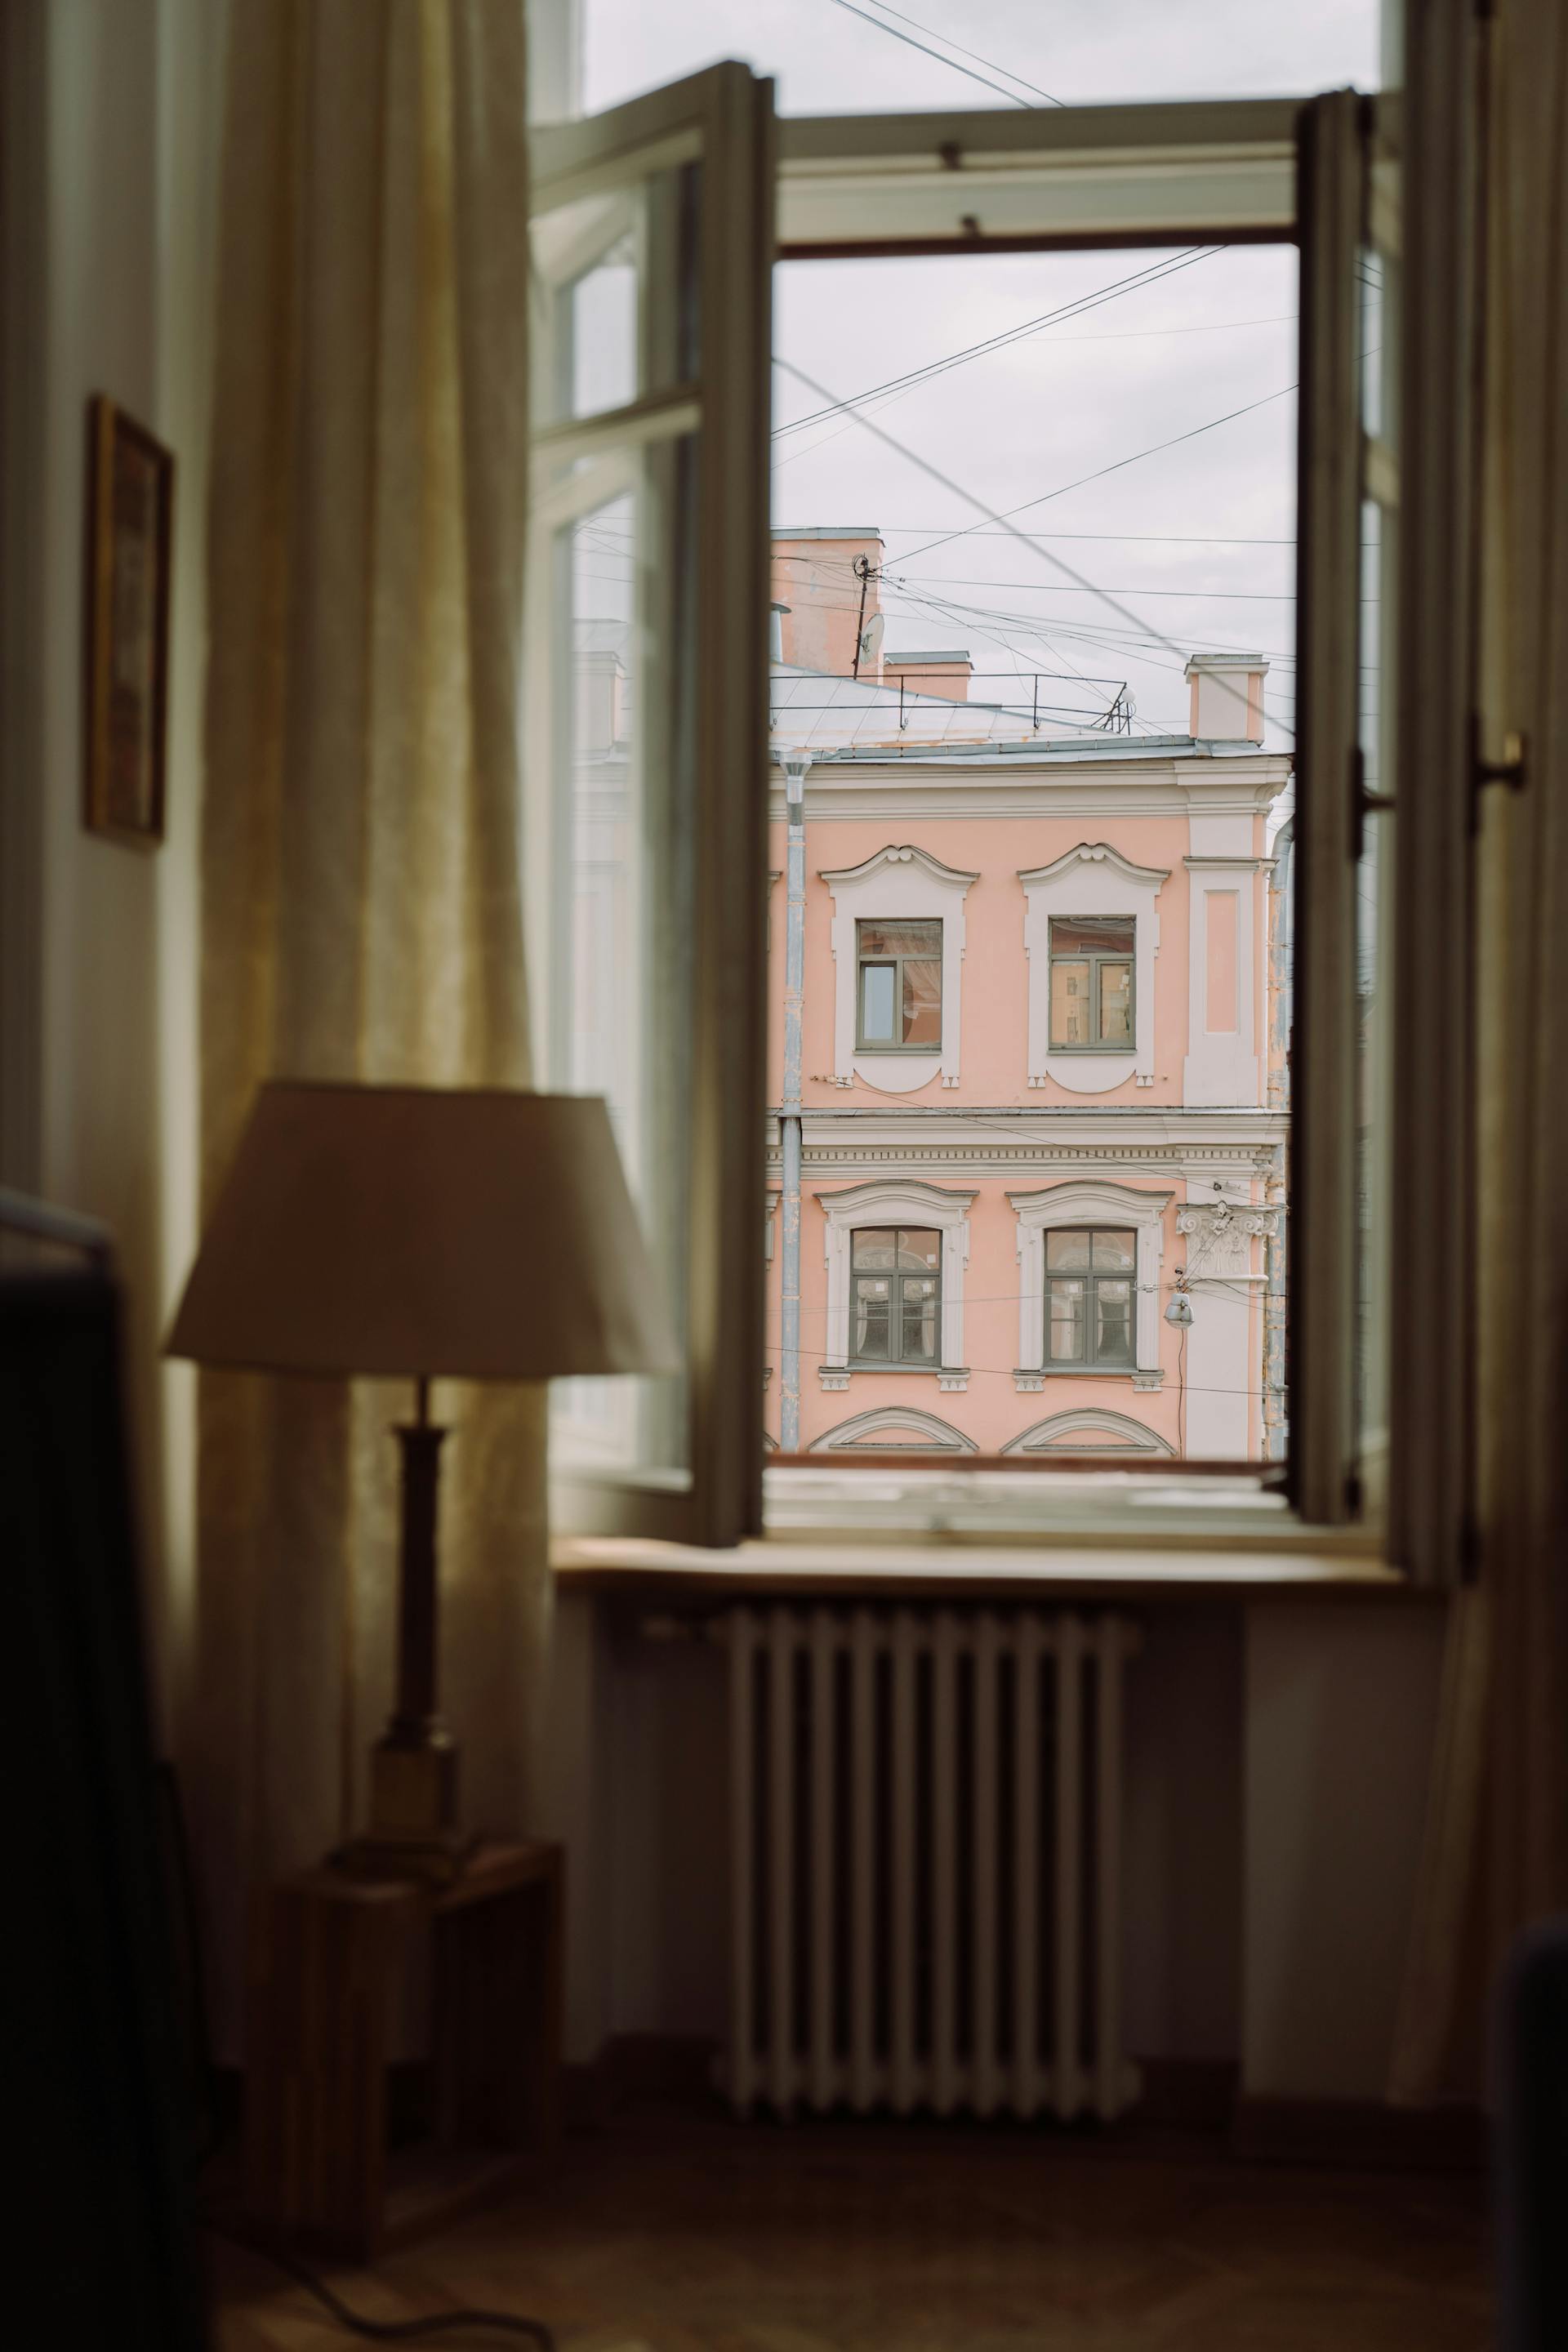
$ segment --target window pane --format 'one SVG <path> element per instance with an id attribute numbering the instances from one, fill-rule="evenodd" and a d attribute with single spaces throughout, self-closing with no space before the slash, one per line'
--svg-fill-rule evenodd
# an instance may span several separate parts
<path id="1" fill-rule="evenodd" d="M 861 968 L 861 1036 L 868 1041 L 890 1044 L 895 1042 L 894 1019 L 895 978 L 896 967 L 890 964 L 863 964 Z"/>
<path id="2" fill-rule="evenodd" d="M 889 1281 L 885 1278 L 858 1278 L 855 1286 L 855 1323 L 854 1353 L 858 1357 L 887 1360 L 889 1354 Z"/>
<path id="3" fill-rule="evenodd" d="M 1051 965 L 1051 1041 L 1054 1045 L 1074 1046 L 1086 1045 L 1091 1042 L 1089 1026 L 1089 963 L 1056 961 Z"/>
<path id="4" fill-rule="evenodd" d="M 1049 1352 L 1052 1361 L 1082 1360 L 1084 1353 L 1084 1282 L 1073 1279 L 1053 1279 L 1049 1285 Z"/>
<path id="5" fill-rule="evenodd" d="M 905 1360 L 935 1360 L 936 1352 L 937 1285 L 933 1279 L 906 1276 L 902 1287 L 902 1356 Z"/>
<path id="6" fill-rule="evenodd" d="M 1100 968 L 1100 1042 L 1112 1046 L 1130 1046 L 1133 1043 L 1131 1023 L 1132 967 L 1131 963 L 1103 962 Z"/>
<path id="7" fill-rule="evenodd" d="M 1132 1360 L 1131 1339 L 1131 1285 L 1125 1280 L 1110 1279 L 1096 1283 L 1096 1360 L 1101 1362 L 1130 1363 Z"/>
<path id="8" fill-rule="evenodd" d="M 1091 1236 L 1088 1231 L 1078 1229 L 1063 1229 L 1047 1232 L 1047 1265 L 1053 1269 L 1073 1270 L 1086 1269 L 1089 1266 Z"/>
<path id="9" fill-rule="evenodd" d="M 1115 1272 L 1122 1271 L 1132 1272 L 1135 1268 L 1135 1235 L 1131 1233 L 1098 1231 L 1093 1234 L 1093 1264 L 1097 1270 Z"/>
<path id="10" fill-rule="evenodd" d="M 912 955 L 940 958 L 942 950 L 942 922 L 938 919 L 898 920 L 862 920 L 857 925 L 861 955 Z"/>
<path id="11" fill-rule="evenodd" d="M 695 232 L 701 166 L 692 163 L 537 215 L 532 225 L 534 312 L 534 423 L 542 425 L 596 415 L 696 378 L 700 366 Z"/>
<path id="12" fill-rule="evenodd" d="M 942 964 L 936 960 L 912 959 L 902 964 L 902 1042 L 908 1045 L 929 1045 L 934 1051 L 940 1049 L 942 1039 L 941 1005 Z"/>
<path id="13" fill-rule="evenodd" d="M 940 1272 L 941 1236 L 939 1233 L 904 1230 L 898 1234 L 899 1262 L 900 1266 L 910 1270 Z"/>
<path id="14" fill-rule="evenodd" d="M 1132 956 L 1134 950 L 1135 923 L 1131 917 L 1054 918 L 1049 925 L 1052 955 L 1071 955 L 1095 953 Z"/>
<path id="15" fill-rule="evenodd" d="M 891 1269 L 896 1262 L 896 1235 L 890 1229 L 859 1229 L 852 1235 L 852 1262 L 855 1269 Z"/>

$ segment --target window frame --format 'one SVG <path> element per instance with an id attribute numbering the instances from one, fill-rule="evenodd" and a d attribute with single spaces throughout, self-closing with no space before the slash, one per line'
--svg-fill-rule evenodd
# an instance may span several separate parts
<path id="1" fill-rule="evenodd" d="M 1130 1378 L 1137 1368 L 1138 1236 L 1136 1228 L 1094 1225 L 1047 1227 L 1046 1236 L 1044 1360 L 1046 1371 L 1058 1375 L 1079 1371 L 1103 1374 L 1123 1372 Z M 1083 1318 L 1084 1351 L 1083 1356 L 1062 1360 L 1051 1351 L 1052 1287 L 1058 1280 L 1080 1280 L 1086 1285 Z M 1129 1353 L 1125 1362 L 1100 1361 L 1094 1342 L 1098 1325 L 1098 1285 L 1101 1279 L 1125 1282 L 1128 1290 L 1127 1340 Z M 1068 1269 L 1054 1275 L 1049 1265 L 1050 1242 L 1065 1234 L 1084 1234 L 1089 1241 L 1089 1265 L 1079 1274 Z M 1114 1234 L 1131 1245 L 1131 1266 L 1100 1276 L 1093 1267 L 1093 1242 L 1100 1234 Z"/>
<path id="2" fill-rule="evenodd" d="M 1047 990 L 1048 1050 L 1052 1053 L 1137 1055 L 1137 918 L 1135 913 L 1125 917 L 1052 915 L 1047 918 L 1047 960 L 1050 975 Z M 1089 1043 L 1078 1046 L 1058 1039 L 1054 1033 L 1054 975 L 1058 963 L 1082 962 L 1089 966 L 1090 1024 L 1096 1034 Z M 1107 923 L 1124 922 L 1133 934 L 1129 950 L 1113 953 L 1093 950 L 1072 954 L 1058 954 L 1054 939 L 1058 925 Z M 1126 966 L 1128 976 L 1128 1036 L 1124 1044 L 1109 1043 L 1098 1034 L 1101 1025 L 1101 966 L 1107 962 Z"/>
<path id="3" fill-rule="evenodd" d="M 867 1225 L 854 1227 L 849 1234 L 849 1304 L 851 1344 L 847 1360 L 852 1370 L 929 1372 L 934 1376 L 942 1369 L 942 1277 L 943 1247 L 941 1229 L 934 1227 Z M 862 1356 L 854 1348 L 853 1338 L 857 1316 L 857 1254 L 862 1235 L 870 1232 L 892 1232 L 894 1265 L 888 1271 L 890 1285 L 896 1286 L 896 1305 L 890 1291 L 889 1305 L 889 1342 L 897 1327 L 900 1352 L 882 1358 Z M 934 1280 L 935 1289 L 931 1317 L 936 1349 L 931 1357 L 910 1358 L 902 1352 L 904 1280 Z M 935 1274 L 919 1276 L 899 1265 L 900 1242 L 905 1234 L 927 1234 L 935 1244 Z"/>
<path id="4" fill-rule="evenodd" d="M 1290 1192 L 1291 1451 L 1284 1476 L 1266 1463 L 1256 1480 L 1229 1478 L 1223 1508 L 1204 1504 L 1200 1480 L 1171 1480 L 1155 1509 L 1145 1484 L 1135 1517 L 1069 1480 L 1030 1527 L 1067 1531 L 1085 1512 L 1152 1549 L 1213 1533 L 1267 1545 L 1369 1545 L 1380 1533 L 1361 1490 L 1346 1374 L 1355 1329 L 1355 1182 L 1341 1145 L 1352 1130 L 1356 1066 L 1351 972 L 1358 800 L 1354 692 L 1361 473 L 1355 264 L 1365 224 L 1369 129 L 1381 119 L 1405 159 L 1406 241 L 1421 246 L 1400 296 L 1407 525 L 1401 537 L 1399 784 L 1424 786 L 1440 763 L 1443 795 L 1410 792 L 1399 816 L 1394 1191 L 1415 1188 L 1419 1213 L 1394 1221 L 1404 1263 L 1437 1230 L 1464 1231 L 1464 1181 L 1454 1175 L 1453 1135 L 1468 1129 L 1469 1072 L 1438 1084 L 1439 1054 L 1406 1050 L 1455 1011 L 1465 961 L 1423 898 L 1438 866 L 1439 898 L 1464 939 L 1472 780 L 1465 727 L 1467 593 L 1475 533 L 1466 465 L 1476 319 L 1466 237 L 1447 232 L 1474 216 L 1476 82 L 1454 10 L 1412 47 L 1404 93 L 1012 111 L 796 119 L 779 125 L 780 167 L 758 204 L 777 202 L 778 258 L 1058 250 L 1221 241 L 1296 243 L 1302 259 L 1297 869 L 1300 878 Z M 1463 1395 L 1471 1309 L 1445 1297 L 1441 1349 L 1416 1349 L 1395 1401 L 1389 1469 L 1396 1527 L 1434 1580 L 1447 1580 L 1464 1540 L 1458 1502 L 1427 1477 L 1420 1435 L 1440 1403 L 1445 1463 L 1458 1465 L 1468 1439 Z M 748 1234 L 760 1157 L 743 1089 L 702 1112 L 727 1126 L 738 1225 Z M 759 1454 L 735 1351 L 725 1370 L 736 1404 L 706 1456 L 736 1496 Z M 1005 1500 L 956 1503 L 947 1491 L 940 1524 L 979 1539 L 1010 1523 Z M 878 1506 L 888 1524 L 938 1525 L 914 1495 Z M 770 1504 L 770 1527 L 835 1524 L 828 1502 L 805 1513 Z M 759 534 L 755 637 L 765 667 L 766 539 Z M 737 295 L 756 258 L 744 222 L 733 236 Z M 1443 380 L 1435 406 L 1411 389 L 1430 372 Z M 1408 983 L 1435 965 L 1447 992 Z M 752 340 L 749 364 L 765 381 L 766 346 Z M 761 1035 L 761 940 L 752 969 Z M 747 389 L 740 353 L 729 353 L 731 381 Z M 762 1265 L 752 1262 L 759 1342 Z M 731 677 L 731 699 L 741 719 L 744 683 Z M 847 1540 L 865 1533 L 838 1511 Z"/>
<path id="5" fill-rule="evenodd" d="M 942 1040 L 943 961 L 945 947 L 943 918 L 928 916 L 905 918 L 873 916 L 855 918 L 856 958 L 856 1054 L 916 1055 L 929 1058 L 933 1049 L 928 1042 L 868 1040 L 864 1031 L 864 974 L 868 968 L 891 968 L 895 976 L 895 1012 L 901 1020 L 903 965 L 908 961 L 935 962 L 938 971 L 936 1004 L 938 1033 L 936 1050 L 940 1052 Z M 867 954 L 861 944 L 865 928 L 899 922 L 929 924 L 937 932 L 936 954 L 914 955 L 902 952 Z"/>

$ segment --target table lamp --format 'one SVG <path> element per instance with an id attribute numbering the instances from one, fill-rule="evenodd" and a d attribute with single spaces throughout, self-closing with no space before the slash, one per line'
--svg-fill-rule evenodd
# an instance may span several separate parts
<path id="1" fill-rule="evenodd" d="M 430 1381 L 438 1377 L 520 1381 L 561 1376 L 672 1372 L 680 1367 L 677 1343 L 650 1266 L 603 1100 L 510 1091 L 274 1082 L 261 1087 L 165 1343 L 165 1352 L 212 1366 L 314 1376 L 409 1377 L 415 1383 L 415 1420 L 396 1429 L 404 1459 L 395 1707 L 372 1758 L 370 1830 L 344 1853 L 346 1866 L 374 1875 L 451 1878 L 473 1843 L 458 1827 L 456 1743 L 439 1717 L 437 1693 L 437 1488 L 444 1429 L 430 1420 Z"/>

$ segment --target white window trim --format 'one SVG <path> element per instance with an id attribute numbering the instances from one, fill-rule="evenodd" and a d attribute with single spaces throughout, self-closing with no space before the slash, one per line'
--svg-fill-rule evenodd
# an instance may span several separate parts
<path id="1" fill-rule="evenodd" d="M 1130 1076 L 1152 1083 L 1154 1073 L 1154 965 L 1158 944 L 1157 896 L 1170 871 L 1136 866 L 1106 843 L 1081 844 L 1044 867 L 1018 871 L 1026 897 L 1025 943 L 1028 964 L 1027 1074 L 1030 1086 L 1043 1086 L 1049 1077 L 1071 1092 L 1100 1095 L 1125 1084 Z M 1135 924 L 1134 976 L 1134 1043 L 1131 1054 L 1052 1050 L 1050 1043 L 1050 924 L 1052 918 L 1131 915 Z"/>
<path id="2" fill-rule="evenodd" d="M 914 1180 L 877 1180 L 816 1197 L 824 1215 L 827 1297 L 821 1380 L 825 1388 L 843 1389 L 850 1374 L 884 1370 L 849 1363 L 851 1236 L 859 1228 L 896 1225 L 939 1230 L 942 1235 L 941 1347 L 938 1363 L 929 1369 L 945 1392 L 962 1392 L 969 1384 L 963 1352 L 963 1276 L 970 1252 L 969 1209 L 977 1192 L 937 1188 Z M 896 1375 L 911 1369 L 894 1365 L 884 1369 Z"/>
<path id="3" fill-rule="evenodd" d="M 835 960 L 835 1076 L 843 1083 L 860 1074 L 882 1091 L 900 1094 L 917 1091 L 940 1075 L 942 1087 L 956 1087 L 960 1079 L 961 975 L 964 946 L 964 898 L 978 875 L 950 868 L 914 845 L 889 845 L 853 868 L 820 871 L 835 900 L 830 940 Z M 938 1054 L 882 1053 L 857 1047 L 858 972 L 857 922 L 874 919 L 938 919 L 942 923 L 941 1048 Z"/>
<path id="4" fill-rule="evenodd" d="M 1046 1378 L 1129 1377 L 1144 1383 L 1160 1370 L 1160 1274 L 1163 1251 L 1163 1215 L 1174 1197 L 1173 1190 L 1143 1190 L 1097 1180 L 1083 1180 L 1007 1196 L 1017 1218 L 1016 1249 L 1020 1268 L 1019 1348 L 1016 1387 L 1033 1390 Z M 1047 1368 L 1045 1339 L 1045 1234 L 1051 1229 L 1083 1224 L 1131 1226 L 1136 1231 L 1135 1366 L 1114 1373 L 1077 1367 Z"/>
<path id="5" fill-rule="evenodd" d="M 1055 1450 L 1058 1439 L 1082 1429 L 1122 1442 L 1101 1448 L 1112 1461 L 1118 1453 L 1133 1451 L 1175 1458 L 1175 1449 L 1153 1430 L 1129 1416 L 1100 1407 L 1068 1408 L 1033 1424 L 1001 1449 L 1005 1455 L 1029 1455 Z"/>
<path id="6" fill-rule="evenodd" d="M 874 1408 L 838 1423 L 814 1441 L 808 1450 L 815 1454 L 854 1449 L 861 1441 L 890 1427 L 920 1429 L 931 1439 L 933 1450 L 948 1454 L 974 1454 L 980 1450 L 974 1440 L 950 1423 L 921 1409 L 905 1409 L 895 1405 Z"/>

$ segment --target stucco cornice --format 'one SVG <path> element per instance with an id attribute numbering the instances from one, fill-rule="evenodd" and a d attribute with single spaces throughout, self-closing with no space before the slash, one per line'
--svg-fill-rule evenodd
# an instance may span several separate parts
<path id="1" fill-rule="evenodd" d="M 1131 862 L 1110 844 L 1101 842 L 1079 844 L 1044 866 L 1017 870 L 1017 878 L 1027 887 L 1059 879 L 1079 864 L 1106 864 L 1129 881 L 1144 889 L 1155 889 L 1169 877 L 1170 869 L 1141 866 Z"/>
<path id="2" fill-rule="evenodd" d="M 952 868 L 915 844 L 889 845 L 854 866 L 838 869 L 819 869 L 819 878 L 832 887 L 863 880 L 883 867 L 915 861 L 935 880 L 952 887 L 966 889 L 980 877 L 978 873 Z"/>

